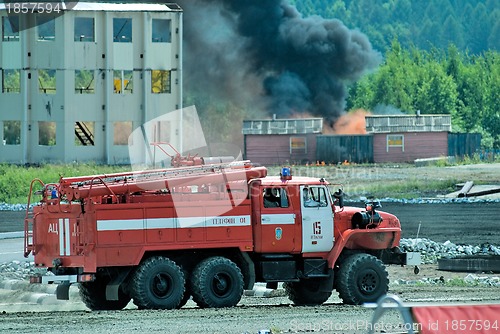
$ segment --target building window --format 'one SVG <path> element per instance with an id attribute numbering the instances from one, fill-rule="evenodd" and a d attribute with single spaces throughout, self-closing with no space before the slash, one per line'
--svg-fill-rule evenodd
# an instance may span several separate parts
<path id="1" fill-rule="evenodd" d="M 94 140 L 95 122 L 75 122 L 75 136 L 74 140 L 76 146 L 93 146 L 95 145 Z"/>
<path id="2" fill-rule="evenodd" d="M 20 70 L 2 70 L 2 93 L 20 93 Z"/>
<path id="3" fill-rule="evenodd" d="M 114 145 L 128 145 L 128 141 L 130 136 L 132 132 L 132 122 L 130 121 L 126 121 L 122 122 L 115 122 L 114 125 Z"/>
<path id="4" fill-rule="evenodd" d="M 4 121 L 3 124 L 3 145 L 19 145 L 21 141 L 21 122 L 19 121 Z"/>
<path id="5" fill-rule="evenodd" d="M 151 79 L 152 93 L 158 94 L 165 93 L 171 93 L 171 80 L 170 71 L 162 70 L 152 70 L 151 73 Z"/>
<path id="6" fill-rule="evenodd" d="M 307 138 L 305 137 L 290 137 L 290 154 L 306 154 L 307 152 Z"/>
<path id="7" fill-rule="evenodd" d="M 74 41 L 79 42 L 95 42 L 95 33 L 94 18 L 82 17 L 76 17 L 74 23 Z"/>
<path id="8" fill-rule="evenodd" d="M 114 73 L 113 86 L 113 90 L 115 94 L 132 94 L 133 90 L 133 71 L 126 71 L 116 70 L 112 73 Z"/>
<path id="9" fill-rule="evenodd" d="M 36 18 L 38 38 L 38 41 L 54 41 L 55 39 L 55 16 L 39 15 L 37 15 Z"/>
<path id="10" fill-rule="evenodd" d="M 389 148 L 401 148 L 401 151 L 404 152 L 404 135 L 400 134 L 396 134 L 398 135 L 387 135 L 387 142 L 386 151 L 389 152 Z"/>
<path id="11" fill-rule="evenodd" d="M 132 41 L 132 19 L 130 18 L 114 18 L 113 21 L 113 42 L 131 43 Z"/>
<path id="12" fill-rule="evenodd" d="M 78 94 L 94 94 L 95 90 L 94 71 L 86 70 L 76 70 L 75 73 L 75 93 Z"/>
<path id="13" fill-rule="evenodd" d="M 39 92 L 45 94 L 56 94 L 56 70 L 38 70 L 38 74 Z"/>
<path id="14" fill-rule="evenodd" d="M 153 19 L 152 22 L 152 42 L 155 43 L 171 43 L 171 20 L 165 19 Z"/>
<path id="15" fill-rule="evenodd" d="M 3 15 L 2 20 L 2 40 L 5 41 L 9 42 L 14 41 L 19 41 L 19 16 L 15 16 L 13 15 L 8 17 Z"/>
<path id="16" fill-rule="evenodd" d="M 38 122 L 39 134 L 39 145 L 42 146 L 55 146 L 56 144 L 56 123 L 54 122 L 48 122 L 40 121 Z"/>

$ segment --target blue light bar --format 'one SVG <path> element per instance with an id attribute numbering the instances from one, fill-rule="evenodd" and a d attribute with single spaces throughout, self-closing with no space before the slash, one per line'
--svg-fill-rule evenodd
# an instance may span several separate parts
<path id="1" fill-rule="evenodd" d="M 281 171 L 281 179 L 284 180 L 291 180 L 292 178 L 292 172 L 290 167 L 283 167 Z"/>

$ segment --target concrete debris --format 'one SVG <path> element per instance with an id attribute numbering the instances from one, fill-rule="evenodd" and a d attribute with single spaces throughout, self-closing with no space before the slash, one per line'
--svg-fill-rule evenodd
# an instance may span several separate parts
<path id="1" fill-rule="evenodd" d="M 448 240 L 444 243 L 440 243 L 424 238 L 419 238 L 417 239 L 401 239 L 400 244 L 401 249 L 406 252 L 420 252 L 423 264 L 431 264 L 436 263 L 439 258 L 452 258 L 465 255 L 500 255 L 500 247 L 486 243 L 479 245 L 457 245 Z"/>

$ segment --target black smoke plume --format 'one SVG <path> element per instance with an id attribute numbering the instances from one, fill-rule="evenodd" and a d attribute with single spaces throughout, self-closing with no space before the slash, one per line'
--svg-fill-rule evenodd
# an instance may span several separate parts
<path id="1" fill-rule="evenodd" d="M 372 47 L 366 36 L 358 31 L 348 29 L 341 21 L 334 19 L 324 19 L 318 16 L 304 17 L 285 0 L 177 0 L 184 10 L 184 77 L 186 89 L 207 93 L 211 96 L 230 101 L 236 105 L 264 109 L 268 115 L 275 114 L 282 118 L 291 114 L 304 112 L 333 121 L 345 110 L 346 84 L 358 79 L 366 72 L 373 69 L 379 64 L 381 57 Z"/>

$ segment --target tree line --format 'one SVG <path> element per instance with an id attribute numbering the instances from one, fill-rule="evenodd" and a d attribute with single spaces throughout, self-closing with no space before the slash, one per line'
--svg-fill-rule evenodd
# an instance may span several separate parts
<path id="1" fill-rule="evenodd" d="M 426 51 L 415 48 L 405 49 L 396 39 L 385 56 L 384 63 L 373 73 L 367 75 L 351 86 L 347 103 L 347 110 L 361 108 L 384 114 L 384 109 L 395 108 L 404 113 L 413 114 L 419 110 L 423 114 L 451 114 L 453 131 L 482 133 L 482 145 L 486 148 L 500 148 L 500 53 L 492 51 L 488 51 L 481 55 L 473 55 L 459 51 L 456 46 L 451 46 L 445 51 L 436 49 Z"/>
<path id="2" fill-rule="evenodd" d="M 459 49 L 474 54 L 478 54 L 487 50 L 493 50 L 500 51 L 500 8 L 497 0 L 428 0 L 422 1 L 400 0 L 290 0 L 304 16 L 317 15 L 327 18 L 335 18 L 340 20 L 348 27 L 352 29 L 357 28 L 368 36 L 375 49 L 384 50 L 389 48 L 393 39 L 397 38 L 404 47 L 414 46 L 429 51 L 433 48 L 446 49 L 449 44 L 453 44 Z"/>

